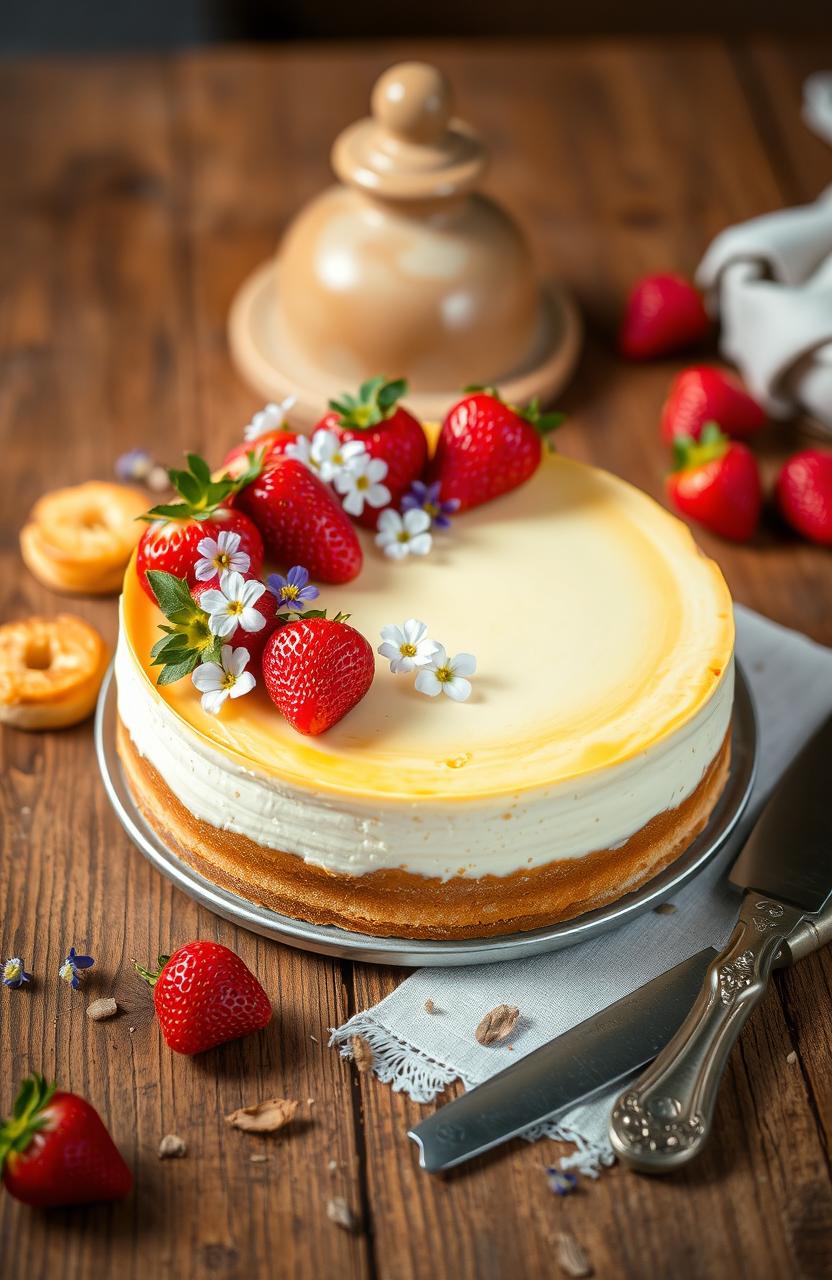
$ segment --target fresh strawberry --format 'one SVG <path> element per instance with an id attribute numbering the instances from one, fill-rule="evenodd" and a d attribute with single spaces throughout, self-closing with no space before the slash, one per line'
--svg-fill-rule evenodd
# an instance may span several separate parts
<path id="1" fill-rule="evenodd" d="M 262 533 L 270 556 L 283 565 L 303 564 L 315 580 L 330 583 L 344 583 L 356 577 L 362 566 L 362 550 L 349 519 L 327 486 L 301 462 L 287 458 L 276 458 L 246 487 L 242 489 L 236 500 L 237 506 L 253 519 Z"/>
<path id="2" fill-rule="evenodd" d="M 752 453 L 744 444 L 729 440 L 714 422 L 704 426 L 699 441 L 677 437 L 674 443 L 675 469 L 667 479 L 669 497 L 678 510 L 726 539 L 745 542 L 757 529 L 762 503 L 761 483 L 757 464 Z"/>
<path id="3" fill-rule="evenodd" d="M 237 479 L 249 468 L 253 454 L 264 465 L 274 458 L 285 454 L 287 447 L 297 441 L 299 433 L 283 429 L 276 429 L 263 434 L 252 442 L 243 442 L 234 447 L 226 456 L 222 465 L 222 471 Z"/>
<path id="4" fill-rule="evenodd" d="M 259 671 L 265 644 L 277 625 L 277 600 L 270 590 L 266 589 L 252 607 L 264 618 L 265 624 L 259 631 L 247 631 L 239 624 L 230 636 L 222 637 L 222 643 L 230 645 L 234 648 L 244 647 L 248 650 L 250 657 L 247 669 L 256 675 Z M 200 608 L 205 609 L 203 598 L 206 592 L 220 590 L 216 582 L 207 582 L 198 585 L 192 592 L 193 598 Z M 246 573 L 242 577 L 248 581 L 259 581 L 254 574 Z"/>
<path id="5" fill-rule="evenodd" d="M 188 471 L 170 470 L 169 476 L 182 501 L 153 507 L 145 518 L 149 522 L 138 543 L 136 566 L 139 579 L 147 595 L 156 600 L 146 576 L 148 569 L 160 570 L 184 579 L 191 585 L 196 584 L 195 565 L 200 556 L 197 545 L 205 536 L 216 540 L 221 531 L 236 532 L 240 537 L 239 551 L 249 555 L 251 572 L 258 576 L 262 569 L 264 553 L 261 534 L 246 515 L 230 505 L 241 486 L 251 480 L 260 468 L 256 463 L 235 479 L 227 477 L 213 481 L 207 464 L 198 455 L 188 454 Z"/>
<path id="6" fill-rule="evenodd" d="M 697 441 L 706 422 L 715 421 L 727 435 L 736 439 L 745 439 L 755 434 L 766 422 L 765 412 L 754 398 L 745 390 L 737 378 L 722 370 L 711 366 L 693 366 L 678 373 L 672 383 L 661 415 L 661 435 L 664 442 L 671 443 L 676 436 L 687 436 Z"/>
<path id="7" fill-rule="evenodd" d="M 198 940 L 183 945 L 170 956 L 159 956 L 157 971 L 149 971 L 136 965 L 137 972 L 151 985 L 157 1017 L 166 1043 L 176 1052 L 188 1055 L 200 1053 L 220 1044 L 258 1031 L 267 1025 L 272 1016 L 272 1008 L 266 992 L 239 956 L 225 946 L 211 941 Z"/>
<path id="8" fill-rule="evenodd" d="M 810 448 L 797 453 L 787 460 L 778 477 L 776 488 L 777 501 L 784 518 L 795 530 L 810 540 L 826 546 L 832 545 L 832 451 Z"/>
<path id="9" fill-rule="evenodd" d="M 459 503 L 458 510 L 463 511 L 493 499 L 519 486 L 531 477 L 540 463 L 542 452 L 541 437 L 561 423 L 562 414 L 541 414 L 537 400 L 524 410 L 504 403 L 495 389 L 469 388 L 467 394 L 450 409 L 444 420 L 430 470 L 431 480 L 439 482 L 441 501 L 455 500 Z"/>
<path id="10" fill-rule="evenodd" d="M 380 512 L 388 506 L 399 508 L 403 497 L 413 482 L 421 476 L 427 461 L 427 442 L 421 423 L 398 402 L 407 392 L 406 380 L 387 381 L 381 376 L 363 382 L 356 396 L 345 394 L 338 400 L 330 401 L 330 409 L 316 425 L 315 430 L 332 430 L 342 442 L 362 440 L 370 457 L 381 459 L 388 467 L 382 482 L 390 492 L 390 502 L 378 507 L 365 506 L 357 520 L 366 527 L 375 529 Z"/>
<path id="11" fill-rule="evenodd" d="M 636 360 L 649 359 L 677 352 L 702 341 L 710 333 L 710 322 L 699 293 L 687 280 L 675 274 L 658 274 L 642 278 L 634 285 L 628 298 L 619 334 L 619 349 L 624 356 Z"/>
<path id="12" fill-rule="evenodd" d="M 11 1117 L 0 1126 L 0 1165 L 3 1183 L 14 1197 L 29 1205 L 42 1208 L 121 1199 L 129 1194 L 133 1183 L 132 1174 L 94 1108 L 79 1095 L 58 1090 L 39 1075 L 31 1075 L 22 1082 Z"/>
<path id="13" fill-rule="evenodd" d="M 366 694 L 373 680 L 375 665 L 373 650 L 368 641 L 339 615 L 332 619 L 311 614 L 278 628 L 267 643 L 263 659 L 264 683 L 271 699 L 293 727 L 302 733 L 314 736 L 327 730 L 349 712 Z"/>

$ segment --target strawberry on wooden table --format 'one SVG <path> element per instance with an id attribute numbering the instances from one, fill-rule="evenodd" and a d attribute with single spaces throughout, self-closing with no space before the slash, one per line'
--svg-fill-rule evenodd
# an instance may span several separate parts
<path id="1" fill-rule="evenodd" d="M 203 558 L 198 546 L 206 537 L 215 541 L 223 530 L 239 535 L 238 551 L 248 556 L 250 572 L 260 574 L 263 562 L 263 541 L 260 533 L 249 517 L 231 503 L 239 489 L 253 479 L 259 469 L 259 464 L 250 465 L 237 479 L 227 476 L 213 481 L 207 463 L 196 454 L 188 454 L 188 470 L 169 470 L 170 480 L 182 500 L 155 506 L 144 518 L 149 522 L 138 544 L 136 566 L 140 581 L 146 593 L 153 600 L 154 595 L 147 578 L 147 570 L 164 571 L 184 579 L 192 586 L 197 582 L 196 565 Z"/>
<path id="2" fill-rule="evenodd" d="M 272 1018 L 272 1008 L 265 991 L 242 959 L 228 948 L 212 941 L 197 940 L 185 944 L 169 956 L 159 956 L 157 970 L 151 971 L 136 965 L 137 971 L 151 986 L 158 1021 L 165 1041 L 172 1050 L 187 1055 L 200 1053 L 225 1042 L 261 1030 Z"/>
<path id="3" fill-rule="evenodd" d="M 26 1204 L 37 1207 L 53 1207 L 121 1199 L 129 1194 L 133 1183 L 132 1174 L 95 1109 L 84 1098 L 49 1085 L 41 1075 L 31 1075 L 22 1082 L 11 1117 L 0 1126 L 0 1165 L 3 1182 L 10 1194 Z"/>
<path id="4" fill-rule="evenodd" d="M 504 403 L 494 388 L 469 388 L 467 394 L 450 409 L 444 420 L 430 470 L 431 479 L 439 484 L 438 496 L 442 503 L 457 502 L 457 511 L 464 511 L 495 498 L 515 488 L 530 478 L 540 464 L 542 453 L 542 438 L 562 422 L 563 414 L 541 412 L 537 400 L 524 409 Z"/>
<path id="5" fill-rule="evenodd" d="M 344 394 L 337 400 L 330 401 L 330 409 L 317 423 L 315 429 L 333 431 L 341 442 L 361 440 L 369 457 L 382 460 L 388 466 L 383 481 L 389 491 L 389 501 L 375 507 L 367 505 L 356 518 L 363 526 L 375 529 L 380 511 L 389 506 L 398 508 L 404 495 L 423 472 L 427 461 L 427 443 L 421 422 L 399 403 L 408 390 L 405 379 L 389 381 L 379 376 L 363 382 L 356 396 Z"/>
<path id="6" fill-rule="evenodd" d="M 624 356 L 636 360 L 650 359 L 680 351 L 701 342 L 708 336 L 711 326 L 700 294 L 690 282 L 676 274 L 658 274 L 645 277 L 635 283 L 630 292 L 618 336 L 619 349 Z"/>
<path id="7" fill-rule="evenodd" d="M 712 366 L 694 366 L 683 370 L 674 378 L 662 411 L 660 428 L 662 439 L 670 444 L 678 435 L 698 439 L 706 422 L 717 422 L 724 433 L 735 439 L 745 439 L 752 436 L 765 424 L 766 416 L 761 406 L 744 388 L 738 378 L 723 370 Z"/>
<path id="8" fill-rule="evenodd" d="M 758 525 L 762 503 L 762 493 L 759 472 L 754 456 L 744 444 L 729 440 L 714 422 L 704 426 L 699 442 L 685 437 L 674 440 L 675 469 L 667 478 L 668 495 L 678 510 L 726 539 L 743 542 L 752 536 Z"/>
<path id="9" fill-rule="evenodd" d="M 777 481 L 776 494 L 779 507 L 784 519 L 799 533 L 810 540 L 825 546 L 832 546 L 832 451 L 810 448 L 797 453 L 788 459 L 782 468 Z"/>
<path id="10" fill-rule="evenodd" d="M 249 515 L 261 531 L 270 556 L 282 565 L 303 564 L 315 580 L 330 583 L 344 583 L 356 577 L 362 566 L 362 551 L 351 522 L 328 487 L 299 460 L 282 457 L 274 459 L 238 494 L 236 506 Z"/>
<path id="11" fill-rule="evenodd" d="M 373 680 L 375 665 L 373 650 L 366 638 L 346 623 L 344 614 L 328 620 L 325 615 L 311 612 L 277 629 L 266 644 L 262 667 L 265 686 L 271 699 L 293 727 L 303 734 L 315 736 L 325 731 L 341 719 L 365 696 Z"/>

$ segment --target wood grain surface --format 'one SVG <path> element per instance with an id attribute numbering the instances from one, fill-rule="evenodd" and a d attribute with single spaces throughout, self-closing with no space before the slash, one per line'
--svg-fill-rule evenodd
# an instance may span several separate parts
<path id="1" fill-rule="evenodd" d="M 91 1098 L 137 1174 L 134 1196 L 117 1206 L 38 1214 L 0 1195 L 0 1275 L 18 1278 L 258 1277 L 495 1280 L 557 1276 L 557 1233 L 573 1233 L 606 1280 L 832 1277 L 832 1073 L 832 957 L 823 953 L 780 975 L 733 1056 L 718 1107 L 717 1136 L 697 1166 L 660 1183 L 615 1170 L 563 1201 L 548 1191 L 543 1169 L 558 1153 L 552 1144 L 516 1144 L 445 1179 L 421 1174 L 404 1130 L 421 1110 L 326 1049 L 327 1029 L 392 989 L 404 974 L 302 955 L 229 926 L 170 888 L 127 842 L 99 784 L 89 724 L 57 735 L 0 735 L 0 950 L 22 955 L 36 976 L 30 990 L 0 993 L 0 1110 L 9 1110 L 18 1078 L 34 1068 Z M 657 442 L 657 416 L 675 363 L 626 366 L 613 355 L 610 336 L 628 282 L 646 270 L 693 270 L 708 240 L 729 222 L 815 196 L 832 178 L 832 153 L 799 122 L 801 80 L 832 60 L 832 42 L 727 44 L 715 41 L 292 48 L 289 52 L 218 51 L 178 57 L 4 64 L 0 69 L 0 419 L 3 445 L 2 620 L 65 606 L 21 569 L 16 534 L 35 498 L 55 485 L 110 475 L 116 455 L 138 444 L 173 462 L 189 446 L 220 457 L 258 404 L 230 367 L 223 326 L 235 286 L 274 246 L 296 208 L 328 181 L 327 152 L 337 129 L 363 112 L 374 76 L 403 54 L 434 58 L 454 79 L 461 111 L 493 144 L 489 186 L 524 223 L 543 270 L 572 286 L 587 317 L 588 341 L 558 444 L 565 453 L 605 465 L 661 498 L 666 459 Z M 238 951 L 264 982 L 278 1013 L 265 1033 L 188 1061 L 162 1045 L 148 994 L 131 969 L 195 935 L 219 939 Z M 796 541 L 770 515 L 752 545 L 734 548 L 700 533 L 740 601 L 832 644 L 832 564 L 829 553 Z M 272 1141 L 227 1129 L 224 1114 L 272 1093 L 302 1100 L 300 1125 Z M 767 479 L 785 454 L 812 438 L 800 422 L 770 430 L 761 446 Z M 57 967 L 70 944 L 97 957 L 83 993 L 57 983 Z M 83 1016 L 87 1000 L 112 993 L 124 1012 L 100 1025 Z M 70 602 L 114 639 L 114 602 Z M 330 1197 L 344 1196 L 361 1221 L 352 1235 L 327 1218 Z M 158 1141 L 173 1131 L 189 1144 L 184 1160 L 159 1161 Z"/>

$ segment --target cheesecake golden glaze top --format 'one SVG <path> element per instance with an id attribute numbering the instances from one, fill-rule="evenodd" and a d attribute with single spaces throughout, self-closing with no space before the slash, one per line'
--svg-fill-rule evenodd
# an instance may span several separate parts
<path id="1" fill-rule="evenodd" d="M 632 762 L 697 717 L 730 671 L 734 634 L 730 596 L 720 570 L 698 550 L 688 529 L 643 493 L 609 474 L 557 455 L 547 455 L 534 477 L 522 487 L 458 518 L 427 557 L 391 562 L 361 533 L 366 559 L 358 580 L 340 587 L 322 586 L 318 605 L 351 613 L 351 622 L 377 647 L 381 626 L 417 616 L 450 653 L 473 651 L 479 664 L 468 703 L 428 698 L 414 689 L 412 676 L 394 676 L 380 657 L 373 686 L 362 702 L 321 738 L 305 739 L 281 719 L 262 686 L 238 702 L 227 702 L 218 717 L 205 714 L 189 678 L 159 689 L 148 658 L 161 616 L 140 588 L 132 563 L 125 577 L 122 635 L 151 693 L 186 723 L 202 741 L 235 763 L 317 794 L 461 801 L 504 795 L 515 797 Z"/>

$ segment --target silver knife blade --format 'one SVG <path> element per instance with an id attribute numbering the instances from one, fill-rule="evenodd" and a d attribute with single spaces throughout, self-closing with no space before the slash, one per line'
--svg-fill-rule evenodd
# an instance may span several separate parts
<path id="1" fill-rule="evenodd" d="M 812 914 L 819 912 L 832 891 L 832 786 L 832 719 L 831 715 L 794 760 L 772 794 L 730 873 L 731 882 L 745 889 L 751 889 Z"/>
<path id="2" fill-rule="evenodd" d="M 653 1059 L 674 1035 L 701 986 L 707 967 L 717 954 L 714 948 L 706 948 L 528 1055 L 444 1107 L 407 1133 L 419 1147 L 420 1166 L 431 1172 L 445 1170 L 518 1135 L 532 1125 L 581 1102 L 612 1086 Z"/>

